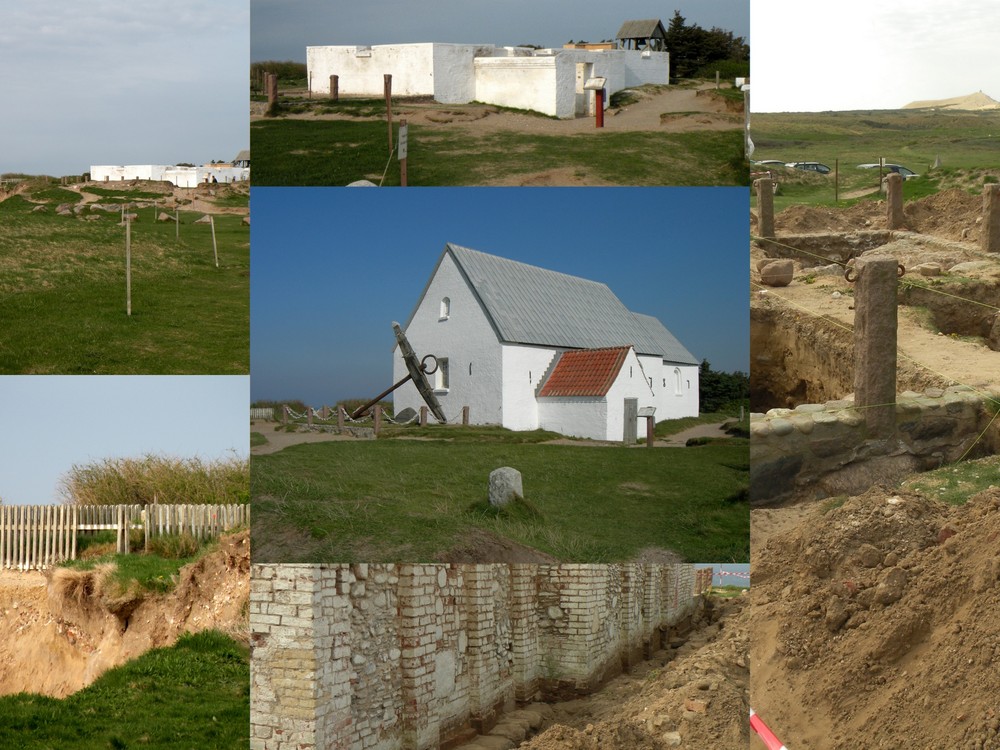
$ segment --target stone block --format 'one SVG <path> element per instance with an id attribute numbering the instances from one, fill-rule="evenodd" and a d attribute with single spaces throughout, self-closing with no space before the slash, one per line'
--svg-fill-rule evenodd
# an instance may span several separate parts
<path id="1" fill-rule="evenodd" d="M 507 505 L 516 497 L 523 497 L 522 477 L 520 472 L 510 467 L 502 467 L 491 472 L 489 479 L 489 501 L 492 506 L 501 508 Z"/>
<path id="2" fill-rule="evenodd" d="M 793 279 L 794 271 L 794 264 L 792 260 L 788 259 L 774 260 L 760 269 L 761 282 L 767 286 L 780 287 L 789 285 Z"/>

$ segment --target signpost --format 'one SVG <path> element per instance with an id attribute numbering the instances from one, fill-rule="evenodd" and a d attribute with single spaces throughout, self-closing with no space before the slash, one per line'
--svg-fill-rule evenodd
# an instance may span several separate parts
<path id="1" fill-rule="evenodd" d="M 401 177 L 401 187 L 407 187 L 407 161 L 408 139 L 408 127 L 405 119 L 401 119 L 397 142 L 398 158 L 400 163 Z"/>

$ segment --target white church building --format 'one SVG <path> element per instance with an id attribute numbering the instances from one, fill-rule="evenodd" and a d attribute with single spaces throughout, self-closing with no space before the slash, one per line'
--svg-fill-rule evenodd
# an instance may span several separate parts
<path id="1" fill-rule="evenodd" d="M 549 429 L 567 435 L 601 440 L 622 441 L 626 433 L 625 415 L 653 407 L 656 422 L 699 414 L 699 361 L 654 317 L 629 311 L 607 285 L 449 244 L 445 248 L 403 330 L 418 357 L 434 354 L 439 368 L 428 378 L 449 422 L 457 420 L 463 407 L 468 405 L 472 424 L 498 424 L 513 430 Z M 396 390 L 393 403 L 397 414 L 407 407 L 417 410 L 424 403 L 412 382 Z M 406 368 L 397 346 L 393 353 L 394 380 L 405 378 Z M 645 434 L 645 419 L 640 417 L 634 426 L 640 436 Z"/>
<path id="2" fill-rule="evenodd" d="M 499 47 L 488 44 L 412 43 L 363 46 L 309 46 L 306 51 L 309 91 L 314 94 L 330 94 L 330 76 L 338 75 L 338 93 L 348 96 L 381 97 L 384 91 L 384 74 L 392 74 L 392 94 L 398 96 L 432 96 L 438 103 L 451 104 L 478 102 L 535 111 L 562 119 L 595 114 L 595 86 L 606 91 L 605 108 L 612 93 L 632 86 L 669 83 L 669 52 L 655 49 L 537 49 L 525 47 Z"/>

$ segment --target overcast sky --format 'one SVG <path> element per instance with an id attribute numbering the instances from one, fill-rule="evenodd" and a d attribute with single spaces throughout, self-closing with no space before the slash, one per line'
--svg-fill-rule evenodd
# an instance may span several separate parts
<path id="1" fill-rule="evenodd" d="M 835 2 L 805 2 L 801 0 L 752 0 L 752 80 L 751 111 L 762 112 L 897 109 L 913 101 L 952 98 L 980 91 L 1000 100 L 1000 3 L 995 0 L 839 0 Z"/>
<path id="2" fill-rule="evenodd" d="M 138 457 L 151 453 L 181 458 L 199 457 L 207 461 L 237 456 L 245 458 L 249 452 L 248 408 L 249 400 L 249 378 L 245 376 L 44 376 L 0 376 L 0 411 L 5 429 L 0 430 L 0 496 L 6 504 L 46 504 L 56 502 L 58 481 L 74 464 L 83 465 L 109 458 Z"/>
<path id="3" fill-rule="evenodd" d="M 493 3 L 480 0 L 427 0 L 423 2 L 404 2 L 400 0 L 366 0 L 362 3 L 344 0 L 251 0 L 252 16 L 251 58 L 255 61 L 290 60 L 305 62 L 305 47 L 320 45 L 364 45 L 412 42 L 491 43 L 500 46 L 531 44 L 556 48 L 571 40 L 597 41 L 613 38 L 624 20 L 660 18 L 666 26 L 677 9 L 689 24 L 697 24 L 705 28 L 719 27 L 745 38 L 750 34 L 749 0 L 677 0 L 666 4 L 657 0 L 627 0 L 619 3 L 596 0 L 502 0 Z"/>
<path id="4" fill-rule="evenodd" d="M 190 0 L 118 2 L 107 0 L 45 0 L 41 2 L 0 1 L 0 85 L 0 172 L 61 175 L 82 173 L 95 164 L 197 163 L 231 159 L 242 149 L 249 148 L 248 116 L 249 0 Z"/>
<path id="5" fill-rule="evenodd" d="M 746 258 L 749 194 L 746 188 L 421 188 L 417 189 L 253 188 L 251 347 L 251 396 L 253 400 L 301 399 L 316 407 L 347 398 L 372 397 L 392 384 L 392 320 L 405 325 L 447 242 L 607 284 L 630 310 L 656 316 L 697 359 L 708 359 L 715 371 L 749 371 L 749 307 Z"/>

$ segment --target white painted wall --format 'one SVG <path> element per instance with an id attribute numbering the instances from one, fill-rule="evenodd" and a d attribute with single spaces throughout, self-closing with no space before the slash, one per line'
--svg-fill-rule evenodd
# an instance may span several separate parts
<path id="1" fill-rule="evenodd" d="M 653 379 L 652 389 L 654 394 L 657 422 L 691 416 L 697 416 L 699 412 L 699 367 L 695 365 L 681 365 L 673 363 L 664 363 L 658 357 L 644 356 L 639 357 L 648 376 Z M 680 384 L 678 393 L 678 380 Z"/>
<path id="2" fill-rule="evenodd" d="M 669 84 L 669 52 L 643 52 L 631 50 L 622 50 L 623 71 L 624 75 L 622 88 L 647 84 Z"/>
<path id="3" fill-rule="evenodd" d="M 376 45 L 369 48 L 356 46 L 325 46 L 307 47 L 307 72 L 313 92 L 329 94 L 329 76 L 339 75 L 338 86 L 340 94 L 360 96 L 381 96 L 384 91 L 384 74 L 392 74 L 392 93 L 399 96 L 429 96 L 434 94 L 434 44 L 430 43 L 415 44 Z"/>
<path id="4" fill-rule="evenodd" d="M 533 110 L 562 118 L 573 118 L 577 112 L 577 70 L 579 65 L 592 65 L 589 77 L 605 77 L 607 96 L 626 87 L 650 83 L 669 83 L 669 54 L 623 50 L 538 50 L 488 45 L 421 43 L 371 46 L 307 46 L 307 65 L 311 89 L 316 93 L 329 94 L 329 75 L 339 75 L 339 91 L 344 95 L 380 96 L 384 89 L 384 73 L 393 75 L 393 93 L 402 96 L 433 96 L 441 103 L 464 103 L 475 100 L 499 105 Z M 587 92 L 588 101 L 593 99 L 593 93 Z M 592 103 L 587 112 L 593 115 Z"/>
<path id="5" fill-rule="evenodd" d="M 553 116 L 561 116 L 555 95 L 557 84 L 556 57 L 481 57 L 474 60 L 474 84 L 476 101 L 510 107 L 532 110 Z"/>
<path id="6" fill-rule="evenodd" d="M 197 167 L 181 167 L 166 165 L 127 165 L 121 166 L 95 165 L 90 168 L 91 180 L 101 182 L 106 181 L 110 182 L 136 180 L 167 181 L 179 187 L 191 188 L 210 180 L 214 176 L 219 183 L 229 183 L 249 180 L 250 168 L 205 166 Z"/>
<path id="7" fill-rule="evenodd" d="M 428 353 L 449 358 L 449 391 L 436 394 L 449 421 L 460 418 L 462 406 L 470 406 L 470 420 L 476 424 L 500 424 L 502 419 L 501 394 L 501 346 L 484 312 L 450 256 L 445 254 L 414 314 L 406 331 L 407 338 L 419 358 Z M 407 407 L 418 410 L 425 403 L 412 383 L 407 383 L 395 392 L 393 398 L 396 413 Z M 406 369 L 397 347 L 393 351 L 393 375 L 395 383 L 406 375 Z M 445 296 L 450 299 L 450 313 L 446 320 L 441 319 L 441 301 Z M 428 377 L 433 385 L 435 375 Z"/>
<path id="8" fill-rule="evenodd" d="M 601 440 L 607 440 L 608 403 L 606 399 L 599 397 L 549 397 L 538 400 L 539 426 L 544 429 L 554 431 L 563 435 Z"/>
<path id="9" fill-rule="evenodd" d="M 504 344 L 502 348 L 502 370 L 503 426 L 513 430 L 532 430 L 540 427 L 536 395 L 539 385 L 551 366 L 558 350 L 544 347 L 537 347 L 509 344 Z"/>

